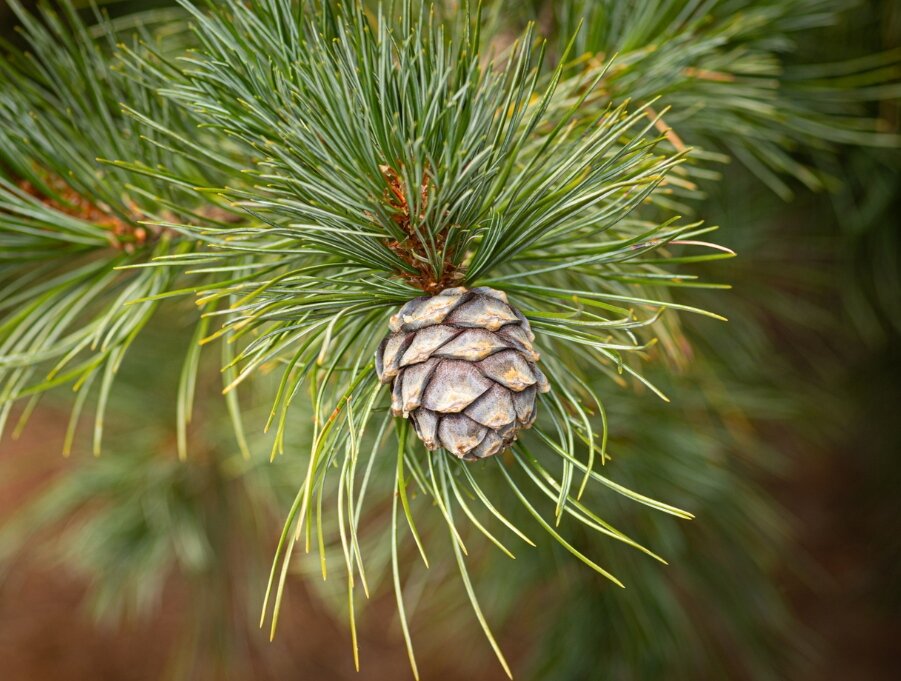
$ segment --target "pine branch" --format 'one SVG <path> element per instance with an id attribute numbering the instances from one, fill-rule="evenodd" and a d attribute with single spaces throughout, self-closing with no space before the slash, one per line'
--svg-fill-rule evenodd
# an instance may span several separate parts
<path id="1" fill-rule="evenodd" d="M 757 556 L 772 560 L 771 544 L 752 525 L 782 527 L 739 465 L 724 462 L 715 439 L 758 454 L 761 442 L 741 440 L 729 419 L 760 404 L 734 405 L 710 377 L 688 374 L 689 394 L 713 393 L 697 410 L 663 411 L 641 395 L 609 392 L 610 382 L 663 395 L 672 387 L 663 359 L 685 370 L 692 355 L 679 315 L 712 316 L 698 300 L 719 305 L 717 296 L 698 297 L 698 264 L 733 256 L 732 250 L 704 241 L 712 228 L 680 221 L 719 155 L 686 148 L 696 140 L 728 150 L 784 194 L 788 176 L 818 187 L 822 182 L 793 152 L 830 150 L 838 143 L 884 144 L 896 141 L 857 113 L 857 103 L 896 95 L 897 56 L 887 54 L 826 67 L 786 68 L 795 33 L 835 20 L 836 2 L 554 3 L 563 44 L 552 50 L 559 66 L 549 67 L 531 28 L 494 61 L 480 52 L 483 22 L 467 13 L 439 20 L 408 1 L 369 13 L 355 3 L 227 2 L 183 5 L 195 23 L 196 51 L 181 54 L 189 38 L 178 12 L 82 26 L 67 2 L 60 18 L 46 8 L 34 21 L 15 3 L 31 44 L 31 58 L 8 47 L 0 69 L 0 216 L 0 370 L 6 414 L 16 398 L 28 398 L 26 417 L 45 390 L 67 382 L 78 386 L 73 429 L 93 384 L 99 387 L 97 440 L 118 365 L 163 301 L 193 295 L 202 311 L 177 380 L 178 455 L 185 456 L 203 346 L 220 345 L 227 405 L 247 455 L 258 443 L 243 436 L 236 387 L 270 373 L 278 379 L 269 416 L 273 455 L 295 451 L 306 427 L 313 431 L 307 470 L 287 522 L 269 583 L 274 632 L 285 582 L 296 569 L 343 577 L 322 587 L 349 616 L 356 660 L 355 609 L 384 582 L 394 590 L 411 664 L 417 674 L 409 619 L 424 616 L 416 594 L 450 581 L 441 558 L 453 551 L 466 599 L 505 670 L 510 672 L 477 594 L 490 590 L 509 605 L 531 577 L 544 582 L 565 551 L 613 583 L 639 584 L 654 603 L 641 611 L 665 627 L 681 621 L 684 593 L 697 590 L 736 600 L 737 612 L 757 613 L 723 576 L 733 571 L 767 599 L 767 633 L 782 627 L 778 600 L 762 581 Z M 553 391 L 542 399 L 542 418 L 498 466 L 469 465 L 423 449 L 389 410 L 370 361 L 393 311 L 412 299 L 456 284 L 502 288 L 532 324 Z M 120 590 L 140 600 L 161 592 L 159 577 L 184 550 L 167 539 L 193 532 L 195 505 L 174 505 L 183 525 L 145 527 L 133 512 L 118 526 L 109 510 L 146 496 L 156 508 L 169 502 L 166 490 L 185 490 L 187 470 L 150 456 L 107 461 L 67 484 L 56 508 L 24 517 L 19 533 L 83 509 L 96 494 L 111 501 L 90 525 L 88 571 L 124 554 L 126 563 L 101 597 L 113 601 Z M 699 619 L 713 644 L 671 636 L 647 654 L 633 601 L 613 600 L 588 571 L 575 577 L 581 611 L 566 597 L 567 646 L 594 651 L 597 609 L 618 625 L 606 640 L 613 670 L 642 655 L 649 669 L 691 679 L 712 666 L 695 664 L 724 637 L 735 638 L 739 659 L 765 675 L 777 643 L 753 640 L 736 615 L 721 629 L 715 612 Z M 705 520 L 706 550 L 688 550 L 697 534 L 672 527 L 639 504 L 682 519 L 692 514 L 624 486 L 670 497 L 691 510 L 707 505 L 737 512 Z M 661 561 L 655 550 L 680 560 L 672 581 L 621 553 L 597 560 L 596 533 Z M 748 351 L 758 337 L 713 339 L 705 331 L 699 344 L 703 356 L 729 346 L 731 362 L 760 363 L 768 350 Z M 489 543 L 506 557 L 532 555 L 494 584 L 484 567 L 481 546 Z M 391 541 L 384 536 L 385 501 L 392 493 Z M 576 676 L 587 673 L 578 659 L 554 666 Z M 430 567 L 426 578 L 408 569 L 410 556 Z M 147 27 L 159 21 L 169 38 L 159 43 Z M 298 541 L 314 560 L 292 562 Z M 443 617 L 461 600 L 438 600 Z M 728 675 L 731 649 L 715 658 Z M 589 15 L 581 31 L 570 20 L 576 13 Z M 724 547 L 724 555 L 708 561 L 709 546 Z M 246 465 L 228 460 L 226 477 Z"/>
<path id="2" fill-rule="evenodd" d="M 273 636 L 294 546 L 317 547 L 324 576 L 328 565 L 325 502 L 335 503 L 347 582 L 348 611 L 352 628 L 356 587 L 367 583 L 356 520 L 389 419 L 382 416 L 384 397 L 369 361 L 395 309 L 420 293 L 435 293 L 450 285 L 489 283 L 505 288 L 544 334 L 553 393 L 544 403 L 548 420 L 533 445 L 541 472 L 559 466 L 562 477 L 528 477 L 513 483 L 523 505 L 536 510 L 534 497 L 556 496 L 555 520 L 541 522 L 548 535 L 565 547 L 571 545 L 552 525 L 567 514 L 595 531 L 638 546 L 578 502 L 588 485 L 601 483 L 632 499 L 685 518 L 684 512 L 630 491 L 592 470 L 605 456 L 606 424 L 592 425 L 603 403 L 585 381 L 586 372 L 601 371 L 622 384 L 624 374 L 655 389 L 641 377 L 637 360 L 653 348 L 655 331 L 665 338 L 679 334 L 675 322 L 661 323 L 665 308 L 702 312 L 670 301 L 667 286 L 696 284 L 666 268 L 673 251 L 710 246 L 693 238 L 707 231 L 696 225 L 677 226 L 675 216 L 652 219 L 666 209 L 649 202 L 664 193 L 663 182 L 684 155 L 661 153 L 654 120 L 621 104 L 598 114 L 586 133 L 579 128 L 581 98 L 560 108 L 555 98 L 562 65 L 541 85 L 542 49 L 528 29 L 501 63 L 482 60 L 477 18 L 463 12 L 455 25 L 446 25 L 408 1 L 370 16 L 354 1 L 311 12 L 287 0 L 229 1 L 198 8 L 188 3 L 200 48 L 183 61 L 129 55 L 132 64 L 161 74 L 161 94 L 208 130 L 240 145 L 246 163 L 226 184 L 208 188 L 252 216 L 246 224 L 160 224 L 206 246 L 204 253 L 156 260 L 149 269 L 202 265 L 197 272 L 215 272 L 220 279 L 200 294 L 199 305 L 226 304 L 214 314 L 223 323 L 205 342 L 226 338 L 239 348 L 229 366 L 237 370 L 229 390 L 276 363 L 283 370 L 268 425 L 275 431 L 272 456 L 284 452 L 290 409 L 304 384 L 310 388 L 314 432 L 307 473 L 283 532 L 269 584 Z M 452 481 L 464 474 L 439 453 L 426 456 L 404 441 L 394 484 L 401 491 L 412 481 L 446 523 L 475 612 L 503 664 L 466 572 L 460 522 L 477 518 L 452 492 Z M 176 132 L 155 126 L 190 163 L 206 164 L 212 155 Z M 177 171 L 117 162 L 122 168 L 186 187 Z M 427 510 L 404 503 L 406 520 L 415 538 L 415 516 Z M 573 553 L 603 574 L 609 573 L 574 548 Z M 476 486 L 473 493 L 485 502 L 490 498 Z M 152 118 L 136 109 L 137 121 Z"/>
<path id="3" fill-rule="evenodd" d="M 201 210 L 209 221 L 219 209 L 176 186 L 99 162 L 98 158 L 140 158 L 144 164 L 158 166 L 171 156 L 146 139 L 153 131 L 120 111 L 121 101 L 141 107 L 161 125 L 180 131 L 194 130 L 173 108 L 143 85 L 112 67 L 117 36 L 110 23 L 97 14 L 98 26 L 89 30 L 69 2 L 60 3 L 58 10 L 44 4 L 37 15 L 30 15 L 16 0 L 11 0 L 28 52 L 6 46 L 0 65 L 0 295 L 0 426 L 7 421 L 17 400 L 29 399 L 23 418 L 27 417 L 44 391 L 68 383 L 79 393 L 72 419 L 72 429 L 92 389 L 97 403 L 94 433 L 94 449 L 99 452 L 105 408 L 116 373 L 130 345 L 156 312 L 158 296 L 174 287 L 178 273 L 159 269 L 126 269 L 157 257 L 188 252 L 194 248 L 172 231 L 147 224 L 167 220 L 196 220 Z M 200 185 L 208 182 L 197 168 L 175 159 L 177 170 Z"/>
<path id="4" fill-rule="evenodd" d="M 896 99 L 901 91 L 901 52 L 891 50 L 837 63 L 799 65 L 794 58 L 799 36 L 843 21 L 854 0 L 726 1 L 697 5 L 671 0 L 637 12 L 621 3 L 568 0 L 553 3 L 553 13 L 561 36 L 576 35 L 571 81 L 565 84 L 575 98 L 586 83 L 605 73 L 596 97 L 588 102 L 587 112 L 626 100 L 644 102 L 659 98 L 673 110 L 664 119 L 678 134 L 678 139 L 727 154 L 747 166 L 771 189 L 787 200 L 793 193 L 786 179 L 793 179 L 816 191 L 830 184 L 806 157 L 820 153 L 834 154 L 839 145 L 897 147 L 899 134 L 869 112 L 866 103 Z M 612 68 L 603 62 L 616 54 Z"/>

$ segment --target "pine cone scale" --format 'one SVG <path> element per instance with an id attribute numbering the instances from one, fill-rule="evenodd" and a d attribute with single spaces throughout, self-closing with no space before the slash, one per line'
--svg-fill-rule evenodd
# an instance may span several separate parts
<path id="1" fill-rule="evenodd" d="M 439 437 L 444 447 L 456 455 L 462 458 L 479 446 L 489 430 L 464 415 L 458 414 L 450 414 L 442 418 L 439 425 Z"/>
<path id="2" fill-rule="evenodd" d="M 401 358 L 398 366 L 402 367 L 425 361 L 431 357 L 435 352 L 449 344 L 454 338 L 460 335 L 462 331 L 449 326 L 442 325 L 430 326 L 416 333 L 414 339 Z"/>
<path id="3" fill-rule="evenodd" d="M 442 413 L 458 413 L 467 407 L 483 394 L 491 388 L 492 384 L 476 367 L 467 362 L 452 360 L 443 360 L 432 376 L 425 393 L 423 404 L 427 409 Z"/>
<path id="4" fill-rule="evenodd" d="M 511 305 L 503 292 L 487 288 L 468 289 L 452 288 L 431 297 L 419 297 L 405 304 L 389 321 L 390 334 L 381 342 L 376 354 L 376 371 L 381 382 L 392 383 L 392 410 L 395 415 L 412 419 L 417 435 L 431 451 L 441 447 L 467 461 L 495 455 L 510 446 L 521 430 L 531 426 L 537 416 L 536 395 L 551 388 L 536 364 L 539 358 L 532 345 L 534 335 L 525 317 Z"/>
<path id="5" fill-rule="evenodd" d="M 471 362 L 476 362 L 484 359 L 496 352 L 510 348 L 511 347 L 496 335 L 483 329 L 469 329 L 462 332 L 437 349 L 433 354 L 440 357 L 464 360 Z"/>
<path id="6" fill-rule="evenodd" d="M 512 350 L 498 353 L 490 356 L 479 363 L 480 370 L 488 378 L 503 385 L 513 391 L 520 392 L 537 383 L 537 379 L 525 358 L 518 351 Z"/>
<path id="7" fill-rule="evenodd" d="M 401 390 L 402 412 L 405 416 L 420 407 L 423 393 L 440 361 L 436 357 L 413 366 L 405 372 Z"/>
<path id="8" fill-rule="evenodd" d="M 447 323 L 452 325 L 496 331 L 506 324 L 515 323 L 518 319 L 509 306 L 495 298 L 484 295 L 477 295 L 474 299 L 458 306 L 446 317 Z"/>
<path id="9" fill-rule="evenodd" d="M 512 422 L 517 418 L 513 397 L 501 386 L 495 385 L 491 389 L 481 396 L 466 409 L 465 413 L 468 417 L 485 426 L 494 429 L 499 429 Z"/>

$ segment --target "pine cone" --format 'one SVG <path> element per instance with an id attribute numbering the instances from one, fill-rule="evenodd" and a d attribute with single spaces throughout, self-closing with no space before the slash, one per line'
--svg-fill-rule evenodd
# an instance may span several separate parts
<path id="1" fill-rule="evenodd" d="M 396 416 L 412 417 L 417 434 L 430 451 L 442 447 L 465 460 L 477 460 L 497 454 L 510 446 L 520 430 L 531 427 L 537 416 L 536 393 L 549 391 L 550 386 L 536 364 L 540 356 L 532 348 L 534 336 L 525 317 L 509 303 L 504 292 L 488 288 L 449 288 L 432 297 L 421 297 L 408 302 L 390 319 L 391 334 L 382 341 L 376 353 L 376 369 L 381 383 L 393 383 L 392 410 Z"/>

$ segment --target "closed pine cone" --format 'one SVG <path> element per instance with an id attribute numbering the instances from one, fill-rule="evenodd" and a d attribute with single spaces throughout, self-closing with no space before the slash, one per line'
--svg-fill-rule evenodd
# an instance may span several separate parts
<path id="1" fill-rule="evenodd" d="M 537 417 L 537 392 L 549 392 L 550 386 L 536 364 L 540 356 L 532 348 L 534 336 L 525 317 L 509 303 L 505 293 L 489 288 L 466 289 L 461 287 L 445 289 L 436 296 L 416 298 L 403 306 L 390 320 L 391 334 L 382 341 L 376 353 L 376 369 L 381 383 L 393 383 L 392 410 L 396 416 L 412 417 L 417 434 L 430 451 L 442 447 L 465 460 L 477 460 L 502 452 L 512 444 L 520 430 L 531 427 Z"/>

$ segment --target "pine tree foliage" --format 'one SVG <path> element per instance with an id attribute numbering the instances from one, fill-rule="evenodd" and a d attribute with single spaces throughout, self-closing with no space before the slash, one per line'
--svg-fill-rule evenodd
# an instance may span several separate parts
<path id="1" fill-rule="evenodd" d="M 105 628 L 140 627 L 164 610 L 171 612 L 166 625 L 174 642 L 159 650 L 167 676 L 174 679 L 242 679 L 255 675 L 250 654 L 271 659 L 275 669 L 294 640 L 284 635 L 274 646 L 261 636 L 256 622 L 271 551 L 270 538 L 294 492 L 301 461 L 286 457 L 274 464 L 261 457 L 245 459 L 233 438 L 226 406 L 219 395 L 221 384 L 213 352 L 202 358 L 197 393 L 198 408 L 190 430 L 190 458 L 182 460 L 172 424 L 172 403 L 165 399 L 148 400 L 148 395 L 173 395 L 182 367 L 171 361 L 173 349 L 183 349 L 192 342 L 191 311 L 163 309 L 137 338 L 119 372 L 108 414 L 102 457 L 84 456 L 77 446 L 70 461 L 31 457 L 27 462 L 9 456 L 0 461 L 1 489 L 19 488 L 25 478 L 39 479 L 37 489 L 0 523 L 0 580 L 6 588 L 19 575 L 37 571 L 71 573 L 86 583 L 83 608 Z M 61 428 L 39 414 L 30 430 L 41 441 L 58 441 Z M 54 399 L 49 409 L 62 411 L 67 402 Z M 247 432 L 252 447 L 258 443 L 257 432 Z"/>
<path id="2" fill-rule="evenodd" d="M 113 209 L 117 185 L 171 212 L 119 211 L 129 225 L 153 222 L 161 244 L 184 242 L 187 253 L 157 250 L 151 263 L 129 260 L 101 266 L 132 265 L 126 271 L 147 286 L 131 285 L 112 313 L 143 311 L 139 324 L 112 323 L 122 342 L 110 356 L 100 390 L 104 401 L 121 356 L 158 300 L 175 292 L 171 274 L 183 263 L 217 274 L 198 302 L 225 322 L 202 343 L 224 336 L 240 348 L 230 366 L 239 370 L 230 389 L 267 363 L 279 362 L 284 370 L 270 420 L 277 429 L 273 453 L 282 451 L 289 406 L 304 380 L 311 386 L 315 429 L 307 477 L 293 506 L 279 552 L 284 562 L 271 581 L 277 613 L 292 547 L 299 538 L 310 547 L 320 526 L 325 489 L 337 500 L 350 603 L 366 576 L 356 534 L 368 479 L 391 423 L 369 358 L 392 310 L 421 291 L 432 293 L 453 284 L 501 286 L 517 298 L 536 329 L 547 335 L 546 366 L 556 392 L 547 409 L 550 418 L 532 445 L 560 467 L 559 480 L 528 452 L 537 492 L 553 501 L 557 524 L 565 513 L 610 537 L 638 546 L 578 502 L 590 480 L 658 509 L 684 516 L 683 512 L 625 489 L 593 469 L 606 457 L 602 401 L 581 376 L 592 365 L 621 382 L 620 374 L 643 380 L 632 358 L 651 347 L 659 316 L 666 307 L 680 308 L 660 289 L 687 279 L 660 267 L 668 261 L 661 248 L 676 240 L 705 246 L 695 238 L 708 229 L 640 217 L 635 211 L 658 189 L 681 156 L 661 154 L 645 113 L 617 105 L 601 113 L 589 135 L 572 136 L 579 103 L 548 116 L 560 70 L 541 87 L 541 52 L 529 30 L 502 64 L 481 63 L 477 20 L 465 13 L 452 31 L 410 1 L 372 18 L 356 3 L 308 8 L 289 2 L 225 3 L 203 10 L 190 6 L 200 47 L 184 65 L 157 51 L 147 56 L 130 49 L 123 82 L 142 97 L 111 91 L 100 134 L 114 145 L 133 138 L 139 149 L 109 148 L 108 174 L 126 176 L 118 183 L 73 184 L 72 191 L 97 210 Z M 422 458 L 402 427 L 398 432 L 396 486 L 411 533 L 420 544 L 405 487 L 412 481 L 444 517 L 474 609 L 505 668 L 466 573 L 463 545 L 453 515 L 458 503 L 472 522 L 500 545 L 459 496 L 458 484 L 473 485 L 487 512 L 503 517 L 468 475 L 442 455 Z M 220 139 L 231 140 L 246 154 L 246 166 L 222 187 L 199 181 L 197 169 L 234 170 L 237 165 L 155 109 L 178 106 L 178 123 L 192 116 Z M 206 219 L 198 212 L 171 210 L 177 204 L 158 195 L 202 185 L 254 218 L 241 226 Z M 50 44 L 48 32 L 33 23 L 33 44 L 50 58 L 92 54 L 95 68 L 107 68 L 98 46 L 82 29 L 78 43 Z M 528 493 L 502 468 L 516 496 L 551 536 L 599 573 L 620 581 L 572 546 L 538 511 Z M 124 100 L 130 134 L 112 126 L 109 99 Z M 73 356 L 87 345 L 66 339 L 45 351 Z M 31 165 L 59 177 L 73 174 L 38 157 Z M 166 80 L 164 105 L 146 87 L 152 77 Z M 162 151 L 182 150 L 178 164 L 159 162 Z M 118 82 L 119 73 L 106 70 L 102 82 Z M 70 8 L 66 23 L 78 23 Z"/>
<path id="3" fill-rule="evenodd" d="M 0 67 L 3 83 L 0 99 L 0 281 L 3 316 L 0 338 L 1 425 L 7 421 L 15 401 L 28 400 L 21 426 L 47 388 L 72 384 L 79 395 L 72 413 L 67 452 L 86 401 L 95 398 L 94 447 L 99 453 L 105 408 L 115 376 L 131 343 L 152 317 L 158 305 L 152 298 L 175 287 L 176 273 L 163 269 L 127 270 L 154 258 L 192 250 L 192 245 L 169 231 L 147 225 L 147 221 L 196 220 L 200 211 L 207 222 L 228 215 L 224 210 L 177 185 L 99 162 L 101 158 L 139 158 L 148 165 L 160 166 L 170 154 L 146 138 L 153 131 L 121 111 L 121 102 L 131 102 L 163 126 L 189 134 L 195 126 L 149 89 L 112 67 L 116 38 L 106 25 L 91 33 L 69 3 L 62 3 L 57 10 L 46 4 L 35 17 L 14 0 L 9 4 L 19 20 L 29 52 L 19 52 L 9 45 Z M 196 167 L 178 159 L 170 159 L 181 176 L 192 179 L 191 186 L 208 182 Z"/>
<path id="4" fill-rule="evenodd" d="M 687 284 L 691 278 L 661 268 L 681 261 L 659 250 L 675 240 L 705 247 L 696 237 L 709 229 L 644 219 L 635 214 L 681 157 L 656 153 L 658 138 L 644 112 L 614 106 L 599 115 L 590 135 L 571 136 L 579 101 L 553 118 L 547 116 L 559 72 L 539 91 L 540 55 L 528 30 L 502 66 L 480 63 L 478 25 L 464 11 L 461 26 L 446 35 L 444 26 L 409 2 L 372 20 L 353 2 L 309 15 L 301 4 L 263 2 L 218 4 L 207 13 L 192 7 L 201 46 L 184 67 L 169 60 L 164 95 L 191 111 L 208 127 L 244 146 L 253 162 L 242 173 L 253 182 L 219 189 L 222 195 L 257 218 L 261 225 L 175 227 L 211 247 L 203 262 L 232 277 L 203 300 L 232 298 L 220 334 L 245 341 L 236 357 L 237 385 L 259 367 L 278 360 L 285 368 L 270 421 L 277 431 L 272 453 L 280 453 L 291 402 L 305 379 L 312 385 L 316 429 L 307 477 L 293 507 L 280 548 L 283 568 L 271 578 L 277 613 L 291 550 L 298 539 L 312 545 L 323 509 L 313 504 L 329 489 L 346 508 L 342 534 L 350 599 L 357 579 L 366 591 L 365 565 L 355 538 L 367 481 L 392 420 L 379 409 L 381 394 L 369 360 L 393 310 L 421 290 L 431 294 L 454 284 L 500 286 L 520 300 L 534 327 L 547 335 L 546 365 L 557 394 L 549 403 L 550 430 L 537 429 L 537 446 L 559 461 L 561 479 L 554 479 L 535 458 L 537 490 L 555 502 L 557 522 L 565 512 L 603 533 L 634 545 L 577 501 L 591 479 L 663 511 L 686 514 L 625 489 L 593 470 L 604 457 L 604 426 L 589 414 L 604 407 L 580 375 L 591 365 L 617 379 L 621 373 L 642 380 L 630 356 L 649 348 L 660 312 L 679 307 L 661 291 L 666 284 Z M 429 457 L 425 468 L 400 428 L 396 476 L 402 499 L 409 479 L 428 495 L 448 524 L 465 582 L 464 546 L 453 522 L 452 479 L 463 474 L 444 456 Z M 545 520 L 511 477 L 515 493 L 549 534 L 597 571 L 619 581 L 572 546 Z M 189 160 L 202 164 L 210 152 L 188 142 Z M 409 502 L 402 504 L 412 535 L 418 539 Z M 470 586 L 474 610 L 491 636 Z M 330 468 L 340 469 L 337 481 L 329 483 Z"/>
<path id="5" fill-rule="evenodd" d="M 178 453 L 185 457 L 202 347 L 219 345 L 228 413 L 248 457 L 237 390 L 250 385 L 271 397 L 269 448 L 307 469 L 282 535 L 264 608 L 273 632 L 298 542 L 332 585 L 337 562 L 356 653 L 355 610 L 383 581 L 393 589 L 412 668 L 417 673 L 409 617 L 429 606 L 411 603 L 411 594 L 434 587 L 442 599 L 446 561 L 454 564 L 476 618 L 505 670 L 510 672 L 477 594 L 490 591 L 509 603 L 569 553 L 615 583 L 634 583 L 658 597 L 652 610 L 662 630 L 676 631 L 680 591 L 727 594 L 729 585 L 692 552 L 689 532 L 638 504 L 684 519 L 692 514 L 631 490 L 671 496 L 691 511 L 740 493 L 756 522 L 780 526 L 741 468 L 712 474 L 718 450 L 669 411 L 648 416 L 648 402 L 670 382 L 668 366 L 689 367 L 691 354 L 678 312 L 712 317 L 693 297 L 719 307 L 717 295 L 698 297 L 697 265 L 733 254 L 704 240 L 711 228 L 681 220 L 725 150 L 785 197 L 792 179 L 820 188 L 824 179 L 794 152 L 817 154 L 841 143 L 881 145 L 896 141 L 859 112 L 858 103 L 896 95 L 898 58 L 893 52 L 828 67 L 786 67 L 796 33 L 834 21 L 841 4 L 833 1 L 636 3 L 554 2 L 551 53 L 529 25 L 511 46 L 493 55 L 496 27 L 473 12 L 430 12 L 411 0 L 364 8 L 356 2 L 310 3 L 270 0 L 182 3 L 184 11 L 109 21 L 95 11 L 88 30 L 68 1 L 33 16 L 8 0 L 24 28 L 28 53 L 6 44 L 0 66 L 0 403 L 5 419 L 23 402 L 25 419 L 47 389 L 70 383 L 77 388 L 70 437 L 95 386 L 95 448 L 99 448 L 105 406 L 126 352 L 161 307 L 196 302 L 195 330 L 176 387 Z M 387 409 L 388 395 L 375 378 L 371 358 L 393 312 L 411 298 L 456 285 L 493 287 L 506 291 L 531 322 L 553 390 L 544 400 L 541 420 L 504 459 L 474 467 L 427 451 Z M 726 554 L 716 564 L 759 580 L 759 566 L 734 558 L 744 547 L 767 556 L 765 542 L 738 517 L 706 526 Z M 680 562 L 673 584 L 660 585 L 655 564 L 615 557 L 597 560 L 597 533 L 660 559 L 612 523 Z M 123 471 L 104 459 L 112 474 L 74 480 L 53 512 L 25 516 L 38 525 L 80 507 L 92 492 L 122 498 L 109 484 Z M 125 478 L 138 497 L 181 485 L 181 470 L 150 457 Z M 727 635 L 764 679 L 779 645 L 736 623 Z M 587 576 L 575 577 L 587 613 L 626 622 L 632 610 Z M 689 678 L 704 667 L 679 658 L 689 645 L 675 634 L 647 658 L 649 675 L 663 659 L 675 678 Z M 716 394 L 698 408 L 739 444 L 716 377 L 686 374 Z M 481 545 L 513 558 L 517 578 L 495 583 Z M 627 661 L 647 622 L 624 627 L 612 653 Z M 653 421 L 633 439 L 642 445 L 616 444 L 630 421 Z M 775 622 L 766 635 L 782 626 L 778 596 L 759 583 Z M 580 651 L 592 646 L 589 628 L 567 630 Z M 312 429 L 310 453 L 303 457 L 291 438 Z M 571 598 L 563 599 L 560 612 L 583 625 Z M 556 668 L 582 673 L 580 659 L 552 661 Z M 122 584 L 139 584 L 147 566 L 124 576 Z M 663 457 L 668 443 L 680 443 L 682 456 Z M 603 470 L 612 453 L 628 463 Z M 510 19 L 504 3 L 491 20 Z"/>
<path id="6" fill-rule="evenodd" d="M 861 4 L 858 0 L 718 0 L 710 2 L 674 0 L 635 7 L 630 3 L 566 0 L 538 5 L 552 15 L 556 36 L 575 36 L 568 87 L 575 93 L 602 72 L 606 72 L 595 102 L 588 101 L 587 110 L 626 100 L 645 102 L 657 98 L 672 110 L 664 119 L 671 128 L 670 141 L 678 148 L 694 144 L 696 157 L 715 161 L 738 160 L 785 200 L 793 196 L 792 179 L 815 191 L 836 183 L 823 168 L 823 160 L 843 145 L 878 147 L 898 145 L 897 132 L 890 130 L 883 120 L 869 116 L 866 103 L 900 96 L 901 52 L 894 48 L 851 59 L 836 58 L 823 63 L 801 63 L 794 57 L 801 37 L 842 21 Z"/>

